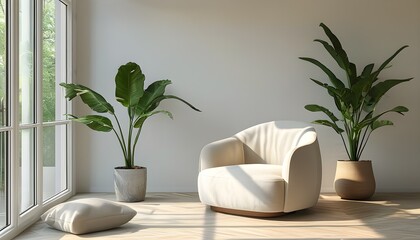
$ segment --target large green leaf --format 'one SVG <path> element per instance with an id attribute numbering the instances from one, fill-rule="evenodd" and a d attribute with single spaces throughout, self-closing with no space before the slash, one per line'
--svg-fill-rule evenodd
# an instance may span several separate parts
<path id="1" fill-rule="evenodd" d="M 326 114 L 331 120 L 335 122 L 339 120 L 338 119 L 331 111 L 324 107 L 319 105 L 314 104 L 310 104 L 305 106 L 305 109 L 312 112 L 322 112 Z"/>
<path id="2" fill-rule="evenodd" d="M 361 77 L 366 78 L 370 76 L 373 70 L 374 66 L 374 64 L 372 63 L 367 65 L 366 65 L 363 70 L 361 74 Z"/>
<path id="3" fill-rule="evenodd" d="M 166 99 L 175 99 L 180 101 L 184 103 L 194 110 L 200 112 L 202 111 L 198 109 L 188 102 L 176 96 L 172 95 L 163 95 L 161 96 L 156 98 L 149 104 L 147 110 L 146 108 L 145 112 L 151 112 L 158 107 L 161 102 L 162 101 Z"/>
<path id="4" fill-rule="evenodd" d="M 342 54 L 343 59 L 347 59 L 348 62 L 348 58 L 347 55 L 342 47 L 342 46 L 338 38 L 332 32 L 324 23 L 320 23 L 320 27 L 322 27 L 325 33 L 330 40 L 336 50 L 339 54 Z"/>
<path id="5" fill-rule="evenodd" d="M 106 132 L 110 132 L 113 128 L 112 122 L 106 117 L 98 115 L 89 115 L 81 117 L 77 117 L 73 115 L 69 114 L 68 115 L 68 116 L 72 116 L 72 120 L 82 123 L 86 125 L 90 128 L 97 131 Z"/>
<path id="6" fill-rule="evenodd" d="M 387 92 L 393 87 L 401 83 L 409 81 L 414 78 L 410 78 L 406 79 L 395 79 L 387 80 L 380 82 L 372 87 L 370 90 L 368 94 L 370 95 L 371 99 L 370 105 L 371 104 L 376 104 L 386 92 Z"/>
<path id="7" fill-rule="evenodd" d="M 328 94 L 333 97 L 335 103 L 338 110 L 341 111 L 344 109 L 342 108 L 346 108 L 347 103 L 344 102 L 343 94 L 349 94 L 345 92 L 348 92 L 349 90 L 345 88 L 339 89 L 337 89 L 327 84 L 311 78 L 311 80 L 317 84 L 318 85 L 326 89 L 327 89 Z"/>
<path id="8" fill-rule="evenodd" d="M 137 117 L 134 125 L 136 128 L 140 127 L 147 118 L 152 115 L 159 113 L 163 113 L 167 114 L 171 119 L 172 115 L 170 112 L 162 110 L 160 111 L 154 111 L 164 99 L 175 99 L 180 101 L 184 103 L 190 107 L 194 110 L 201 112 L 201 111 L 188 102 L 176 96 L 172 95 L 164 95 L 165 89 L 167 85 L 171 84 L 171 80 L 161 80 L 153 83 L 146 89 L 145 93 L 139 102 L 135 109 L 135 112 Z"/>
<path id="9" fill-rule="evenodd" d="M 338 124 L 336 124 L 327 120 L 316 120 L 314 121 L 313 122 L 313 123 L 322 125 L 327 126 L 332 128 L 339 134 L 345 131 L 336 125 Z"/>
<path id="10" fill-rule="evenodd" d="M 398 114 L 405 115 L 402 113 L 407 112 L 410 110 L 406 107 L 402 106 L 398 106 L 396 107 L 395 107 L 392 109 L 385 112 L 384 113 L 393 112 L 400 113 Z M 382 113 L 381 115 L 383 115 Z"/>
<path id="11" fill-rule="evenodd" d="M 347 59 L 343 59 L 342 56 L 340 56 L 334 48 L 333 46 L 332 46 L 327 42 L 323 40 L 317 39 L 316 39 L 313 41 L 321 43 L 324 47 L 334 59 L 337 63 L 342 69 L 347 70 L 348 68 L 348 61 Z"/>
<path id="12" fill-rule="evenodd" d="M 155 111 L 147 113 L 140 115 L 138 119 L 135 121 L 134 126 L 136 128 L 137 128 L 141 127 L 146 119 L 151 116 L 157 114 L 162 113 L 166 115 L 170 118 L 173 119 L 173 116 L 171 112 L 164 110 L 157 110 L 159 111 Z"/>
<path id="13" fill-rule="evenodd" d="M 153 103 L 156 99 L 160 97 L 164 94 L 166 86 L 172 83 L 171 82 L 170 80 L 160 80 L 154 82 L 148 86 L 143 95 L 140 99 L 138 103 L 135 107 L 135 115 L 138 116 L 143 114 L 147 111 L 153 111 L 159 104 L 159 103 Z M 153 107 L 150 105 L 154 104 L 154 106 Z"/>
<path id="14" fill-rule="evenodd" d="M 385 69 L 392 60 L 404 49 L 408 47 L 408 45 L 406 45 L 400 48 L 389 58 L 374 72 L 375 76 L 375 81 L 377 78 L 377 77 L 383 69 Z"/>
<path id="15" fill-rule="evenodd" d="M 330 96 L 334 97 L 335 99 L 336 97 L 340 98 L 339 94 L 340 95 L 341 94 L 339 90 L 327 84 L 315 79 L 310 78 L 313 82 L 322 87 L 326 89 Z"/>
<path id="16" fill-rule="evenodd" d="M 318 80 L 311 78 L 310 79 L 318 85 L 327 89 L 330 87 L 327 83 L 324 83 Z"/>
<path id="17" fill-rule="evenodd" d="M 140 119 L 140 117 L 136 119 L 134 123 L 134 128 L 142 128 L 142 127 L 144 123 L 147 119 L 149 117 L 141 117 Z"/>
<path id="18" fill-rule="evenodd" d="M 124 107 L 130 107 L 134 106 L 138 103 L 140 98 L 143 96 L 144 90 L 144 85 L 145 77 L 141 70 L 139 65 L 132 62 L 127 63 L 127 64 L 120 66 L 116 75 L 115 80 L 116 86 L 115 93 L 117 101 L 121 103 Z"/>
<path id="19" fill-rule="evenodd" d="M 338 110 L 339 110 L 343 115 L 346 110 L 347 109 L 351 107 L 353 102 L 353 97 L 352 93 L 350 89 L 346 88 L 337 89 L 330 86 L 327 86 L 328 91 L 329 95 L 333 97 Z"/>
<path id="20" fill-rule="evenodd" d="M 345 66 L 349 66 L 349 61 L 346 53 L 341 44 L 339 40 L 324 23 L 320 23 L 320 27 L 322 27 L 325 33 L 330 40 L 332 44 L 338 55 L 340 55 L 341 59 L 343 59 L 344 63 Z M 346 69 L 345 67 L 344 69 Z"/>
<path id="21" fill-rule="evenodd" d="M 357 83 L 357 68 L 355 64 L 351 62 L 349 64 L 349 68 L 347 73 L 349 82 L 349 86 L 352 86 Z"/>
<path id="22" fill-rule="evenodd" d="M 196 111 L 201 112 L 201 110 L 200 110 L 192 105 L 192 104 L 181 98 L 173 95 L 163 95 L 162 97 L 157 100 L 159 102 L 166 99 L 175 99 L 180 101 L 187 105 L 191 108 Z"/>
<path id="23" fill-rule="evenodd" d="M 393 125 L 393 122 L 392 122 L 388 120 L 377 120 L 376 122 L 375 120 L 371 126 L 372 131 L 379 128 L 384 126 L 388 126 Z"/>
<path id="24" fill-rule="evenodd" d="M 100 113 L 111 112 L 109 113 L 114 113 L 114 109 L 111 104 L 108 103 L 103 96 L 89 88 L 82 85 L 77 84 L 73 84 L 61 83 L 59 84 L 66 89 L 66 96 L 65 96 L 69 101 L 76 97 L 76 96 L 80 96 L 83 102 L 86 104 L 93 110 Z"/>
<path id="25" fill-rule="evenodd" d="M 361 105 L 366 100 L 365 97 L 368 91 L 372 84 L 372 80 L 371 75 L 366 76 L 360 75 L 362 76 L 357 77 L 357 82 L 353 85 L 351 87 L 351 91 L 352 97 L 351 95 L 352 101 L 352 105 L 355 109 L 359 109 Z"/>
<path id="26" fill-rule="evenodd" d="M 383 112 L 373 117 L 372 118 L 373 112 L 369 113 L 363 120 L 354 126 L 354 127 L 356 130 L 360 130 L 372 124 L 376 121 L 382 116 L 387 113 L 393 112 L 398 113 L 402 115 L 404 115 L 404 112 L 408 112 L 409 111 L 408 108 L 407 108 L 403 106 L 398 106 Z"/>
<path id="27" fill-rule="evenodd" d="M 299 57 L 299 59 L 309 62 L 317 66 L 326 73 L 330 80 L 333 85 L 337 88 L 343 88 L 345 87 L 344 83 L 335 76 L 335 74 L 324 65 L 317 60 L 312 58 L 303 57 Z"/>
<path id="28" fill-rule="evenodd" d="M 351 86 L 351 91 L 352 89 L 353 94 L 360 97 L 365 96 L 371 87 L 373 83 L 374 79 L 372 78 L 375 77 L 371 74 L 374 66 L 374 64 L 367 64 L 369 65 L 365 66 L 360 76 L 358 77 L 357 78 L 357 82 Z"/>

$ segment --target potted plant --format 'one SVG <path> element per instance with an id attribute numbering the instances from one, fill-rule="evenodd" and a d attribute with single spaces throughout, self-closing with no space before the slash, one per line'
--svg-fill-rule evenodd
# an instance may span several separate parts
<path id="1" fill-rule="evenodd" d="M 327 75 L 330 83 L 325 83 L 311 78 L 312 81 L 325 89 L 332 98 L 337 109 L 340 115 L 338 116 L 327 108 L 319 105 L 313 104 L 306 105 L 305 109 L 312 112 L 322 112 L 329 118 L 326 120 L 316 120 L 314 123 L 330 127 L 340 136 L 343 142 L 349 161 L 338 161 L 334 185 L 336 191 L 339 196 L 345 199 L 368 199 L 375 193 L 375 181 L 373 173 L 371 161 L 364 161 L 360 159 L 372 132 L 382 127 L 394 124 L 389 120 L 381 119 L 385 114 L 393 112 L 403 115 L 409 110 L 403 106 L 397 106 L 391 109 L 381 112 L 376 112 L 376 107 L 381 99 L 390 89 L 399 84 L 410 80 L 413 78 L 380 80 L 379 75 L 383 69 L 390 67 L 389 64 L 400 52 L 408 46 L 401 47 L 374 71 L 374 63 L 366 65 L 358 76 L 356 64 L 349 60 L 346 52 L 343 48 L 339 40 L 324 23 L 320 24 L 331 43 L 316 38 L 314 41 L 320 43 L 333 58 L 344 72 L 346 77 L 345 81 L 341 80 L 328 68 L 316 59 L 305 57 L 299 58 L 317 66 Z"/>
<path id="2" fill-rule="evenodd" d="M 125 165 L 114 169 L 114 182 L 117 200 L 131 202 L 144 200 L 146 191 L 147 168 L 135 165 L 135 150 L 144 122 L 151 116 L 162 113 L 172 118 L 172 114 L 168 111 L 164 110 L 155 110 L 164 99 L 176 99 L 186 104 L 196 111 L 200 111 L 188 102 L 174 95 L 165 95 L 165 89 L 167 85 L 171 84 L 171 80 L 161 80 L 153 82 L 144 90 L 145 77 L 139 65 L 132 62 L 127 63 L 127 64 L 120 66 L 115 77 L 115 93 L 116 99 L 120 104 L 127 109 L 128 119 L 127 127 L 128 131 L 124 133 L 119 119 L 116 114 L 112 105 L 101 95 L 88 87 L 78 84 L 73 84 L 61 83 L 60 85 L 64 87 L 66 91 L 65 97 L 70 101 L 77 96 L 94 111 L 100 113 L 106 113 L 110 115 L 114 118 L 114 124 L 109 118 L 102 115 L 88 115 L 79 117 L 69 114 L 72 120 L 85 124 L 90 128 L 96 131 L 105 132 L 113 132 L 118 140 L 122 152 Z"/>

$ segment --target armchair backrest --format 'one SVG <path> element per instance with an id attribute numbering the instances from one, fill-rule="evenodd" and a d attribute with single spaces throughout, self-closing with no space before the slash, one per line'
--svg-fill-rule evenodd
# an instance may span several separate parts
<path id="1" fill-rule="evenodd" d="M 318 199 L 320 191 L 322 173 L 320 152 L 315 129 L 306 123 L 290 121 L 277 121 L 260 124 L 247 129 L 233 136 L 243 143 L 244 163 L 261 163 L 282 165 L 282 176 L 286 183 L 285 187 L 284 212 L 289 212 L 310 207 L 315 205 Z"/>
<path id="2" fill-rule="evenodd" d="M 234 137 L 238 139 L 243 143 L 244 155 L 244 159 L 245 163 L 260 163 L 282 165 L 284 160 L 291 157 L 295 148 L 303 144 L 304 145 L 308 137 L 308 132 L 314 132 L 312 127 L 305 123 L 293 121 L 273 121 L 271 122 L 263 123 L 249 128 L 238 133 Z"/>

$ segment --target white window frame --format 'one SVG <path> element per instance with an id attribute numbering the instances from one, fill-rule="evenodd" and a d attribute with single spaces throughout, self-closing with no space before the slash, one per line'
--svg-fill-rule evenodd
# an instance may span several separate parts
<path id="1" fill-rule="evenodd" d="M 43 113 L 42 108 L 42 69 L 42 5 L 43 0 L 34 0 L 36 12 L 35 17 L 35 57 L 36 69 L 35 73 L 36 85 L 36 111 L 38 118 L 34 124 L 19 124 L 19 117 L 19 21 L 19 0 L 7 0 L 8 35 L 7 39 L 8 45 L 8 88 L 9 99 L 8 103 L 9 111 L 9 120 L 10 126 L 6 127 L 0 128 L 0 132 L 8 132 L 9 146 L 8 145 L 9 152 L 7 168 L 9 173 L 7 181 L 7 185 L 8 192 L 7 196 L 8 206 L 9 225 L 0 232 L 0 239 L 11 239 L 16 236 L 29 226 L 38 220 L 41 214 L 53 206 L 68 199 L 75 194 L 75 186 L 73 154 L 72 125 L 71 121 L 67 120 L 62 120 L 44 123 L 42 117 Z M 45 127 L 62 126 L 67 126 L 67 189 L 44 201 L 43 200 L 43 182 L 42 129 Z M 36 136 L 36 159 L 36 191 L 35 195 L 36 201 L 34 206 L 20 215 L 20 194 L 21 190 L 15 186 L 20 186 L 19 149 L 19 131 L 27 128 L 34 129 L 39 133 Z M 73 78 L 73 15 L 74 0 L 54 0 L 64 3 L 67 7 L 66 17 L 67 43 L 67 66 L 66 77 L 68 84 Z M 64 102 L 65 107 L 71 112 L 72 107 L 70 102 Z"/>

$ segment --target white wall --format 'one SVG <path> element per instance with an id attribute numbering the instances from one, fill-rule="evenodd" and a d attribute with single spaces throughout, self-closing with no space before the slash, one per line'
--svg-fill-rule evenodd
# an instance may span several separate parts
<path id="1" fill-rule="evenodd" d="M 75 82 L 85 84 L 102 93 L 119 109 L 118 103 L 114 99 L 114 76 L 119 65 L 132 61 L 139 63 L 146 74 L 147 82 L 168 78 L 174 81 L 168 88 L 169 93 L 181 96 L 202 109 L 202 113 L 194 112 L 179 102 L 165 102 L 161 107 L 173 111 L 175 120 L 167 119 L 164 115 L 152 117 L 145 125 L 137 152 L 137 164 L 148 167 L 149 180 L 148 191 L 196 191 L 196 179 L 198 172 L 198 158 L 201 147 L 212 141 L 226 137 L 255 124 L 267 121 L 286 119 L 311 121 L 321 116 L 305 111 L 303 105 L 310 103 L 318 103 L 332 107 L 331 100 L 323 90 L 310 81 L 309 77 L 325 79 L 321 71 L 308 63 L 299 60 L 298 56 L 312 56 L 328 64 L 332 62 L 321 46 L 311 41 L 316 38 L 326 38 L 318 24 L 323 21 L 339 36 L 352 61 L 360 67 L 372 62 L 381 63 L 402 45 L 407 44 L 411 46 L 397 57 L 392 68 L 383 72 L 382 78 L 399 78 L 416 77 L 413 81 L 399 86 L 389 92 L 383 99 L 381 109 L 405 104 L 411 111 L 404 117 L 389 115 L 396 125 L 374 132 L 363 158 L 373 160 L 378 191 L 420 191 L 420 146 L 419 108 L 420 98 L 420 0 L 352 0 L 304 0 L 271 1 L 247 0 L 200 0 L 77 0 L 76 62 L 77 72 Z M 113 191 L 112 173 L 113 167 L 124 164 L 114 135 L 94 132 L 84 126 L 76 125 L 75 130 L 77 173 L 77 188 L 79 192 L 92 191 Z M 336 160 L 346 158 L 341 141 L 329 128 L 317 126 L 323 159 L 323 191 L 332 191 Z M 80 102 L 75 105 L 75 113 L 90 113 Z"/>

